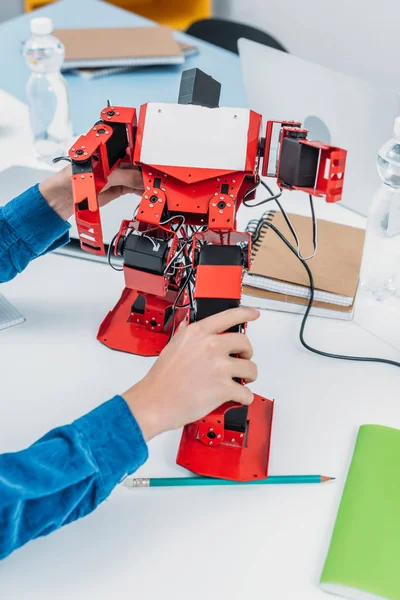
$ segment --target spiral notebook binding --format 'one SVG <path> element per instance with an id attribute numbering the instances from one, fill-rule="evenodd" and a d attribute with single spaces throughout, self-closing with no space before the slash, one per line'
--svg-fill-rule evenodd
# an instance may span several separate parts
<path id="1" fill-rule="evenodd" d="M 269 228 L 265 223 L 272 223 L 275 216 L 276 212 L 271 210 L 263 214 L 260 220 L 255 219 L 249 222 L 245 230 L 251 233 L 252 239 L 251 258 L 253 261 L 258 251 L 261 246 Z"/>

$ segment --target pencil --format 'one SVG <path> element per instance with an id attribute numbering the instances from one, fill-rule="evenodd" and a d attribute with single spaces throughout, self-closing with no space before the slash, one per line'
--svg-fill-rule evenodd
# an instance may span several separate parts
<path id="1" fill-rule="evenodd" d="M 320 475 L 285 475 L 283 476 L 271 476 L 266 479 L 263 479 L 246 482 L 241 482 L 229 480 L 206 477 L 184 477 L 152 478 L 135 478 L 131 479 L 127 478 L 124 483 L 126 487 L 138 488 L 157 487 L 175 487 L 198 486 L 216 486 L 239 485 L 260 485 L 283 484 L 310 484 L 323 483 L 336 478 Z"/>

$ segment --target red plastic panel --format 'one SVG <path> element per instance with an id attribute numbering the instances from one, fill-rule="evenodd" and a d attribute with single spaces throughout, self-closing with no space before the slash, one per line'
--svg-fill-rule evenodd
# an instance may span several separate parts
<path id="1" fill-rule="evenodd" d="M 116 306 L 108 314 L 99 328 L 97 339 L 105 345 L 113 349 L 143 356 L 158 356 L 168 342 L 170 334 L 170 328 L 164 331 L 157 327 L 153 332 L 146 322 L 152 314 L 158 321 L 162 320 L 166 309 L 173 304 L 176 298 L 176 293 L 170 291 L 164 299 L 156 299 L 144 293 L 140 294 L 145 296 L 150 308 L 148 313 L 145 312 L 144 319 L 140 319 L 140 323 L 131 317 L 131 308 L 138 295 L 138 291 L 125 288 Z M 186 317 L 187 311 L 182 309 L 176 311 L 175 323 L 179 323 Z M 154 302 L 157 302 L 158 312 L 156 316 Z"/>
<path id="2" fill-rule="evenodd" d="M 153 274 L 138 270 L 124 265 L 124 274 L 126 287 L 135 290 L 140 290 L 144 292 L 160 296 L 165 296 L 167 293 L 167 287 L 168 281 L 166 277 Z"/>
<path id="3" fill-rule="evenodd" d="M 87 173 L 79 175 L 72 175 L 72 187 L 75 211 L 76 222 L 81 246 L 84 251 L 98 255 L 104 255 L 105 253 L 98 200 L 95 184 L 95 179 L 93 173 Z M 87 203 L 87 208 L 81 209 L 79 206 L 82 202 Z"/>
<path id="4" fill-rule="evenodd" d="M 230 435 L 225 434 L 225 441 L 217 445 L 206 445 L 198 439 L 199 426 L 198 422 L 189 425 L 184 428 L 177 457 L 177 464 L 197 474 L 207 476 L 238 481 L 250 481 L 256 478 L 261 479 L 268 477 L 268 469 L 273 411 L 273 402 L 255 394 L 253 403 L 249 406 L 248 419 L 248 430 L 245 445 L 241 447 L 236 441 L 235 436 L 240 435 L 235 432 Z M 235 438 L 235 442 L 230 441 Z"/>
<path id="5" fill-rule="evenodd" d="M 198 265 L 197 270 L 195 293 L 195 298 L 225 298 L 240 299 L 241 295 L 242 279 L 242 273 L 243 269 L 241 265 Z"/>

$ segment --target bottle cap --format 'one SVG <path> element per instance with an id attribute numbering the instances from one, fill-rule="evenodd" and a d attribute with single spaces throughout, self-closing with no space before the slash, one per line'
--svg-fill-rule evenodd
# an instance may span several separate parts
<path id="1" fill-rule="evenodd" d="M 53 27 L 53 21 L 49 18 L 33 18 L 30 24 L 31 32 L 35 35 L 48 35 L 52 33 L 54 28 Z"/>
<path id="2" fill-rule="evenodd" d="M 400 140 L 400 117 L 397 117 L 395 121 L 394 130 L 395 139 Z"/>

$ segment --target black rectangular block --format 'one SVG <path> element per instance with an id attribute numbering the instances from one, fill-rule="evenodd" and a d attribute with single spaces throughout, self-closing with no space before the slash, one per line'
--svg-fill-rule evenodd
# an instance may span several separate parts
<path id="1" fill-rule="evenodd" d="M 211 108 L 217 108 L 219 103 L 221 84 L 210 76 L 197 68 L 193 68 L 182 73 L 178 101 L 179 104 L 190 104 L 199 105 Z"/>
<path id="2" fill-rule="evenodd" d="M 124 264 L 129 267 L 158 275 L 162 275 L 164 271 L 169 248 L 166 241 L 148 237 L 139 236 L 132 233 L 126 238 L 123 250 L 123 254 Z"/>
<path id="3" fill-rule="evenodd" d="M 278 179 L 282 181 L 289 186 L 304 187 L 314 188 L 317 171 L 319 155 L 319 149 L 304 144 L 298 139 L 285 137 L 282 142 Z"/>

